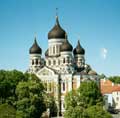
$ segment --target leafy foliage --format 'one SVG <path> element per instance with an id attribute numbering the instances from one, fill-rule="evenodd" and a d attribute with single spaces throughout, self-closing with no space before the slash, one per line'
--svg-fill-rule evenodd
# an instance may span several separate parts
<path id="1" fill-rule="evenodd" d="M 44 102 L 44 98 L 43 96 L 44 92 L 44 88 L 39 79 L 39 83 L 38 80 L 29 80 L 26 82 L 20 82 L 17 87 L 16 92 L 17 97 L 18 95 L 18 100 L 16 106 L 18 114 L 19 113 L 23 113 L 25 118 L 31 118 L 29 117 L 39 118 L 46 109 L 46 106 Z"/>
<path id="2" fill-rule="evenodd" d="M 16 118 L 16 112 L 15 108 L 10 105 L 9 105 L 5 103 L 5 104 L 0 105 L 0 118 Z"/>
<path id="3" fill-rule="evenodd" d="M 44 93 L 44 88 L 41 82 L 35 75 L 31 75 L 27 73 L 23 74 L 22 72 L 16 70 L 10 71 L 8 71 L 0 70 L 0 105 L 3 105 L 2 107 L 2 110 L 4 111 L 6 109 L 3 109 L 4 108 L 6 107 L 7 109 L 7 106 L 4 106 L 5 103 L 6 104 L 10 107 L 8 108 L 12 107 L 15 108 L 16 116 L 18 118 L 39 118 L 41 115 L 46 109 L 46 105 L 44 101 L 44 97 L 45 91 Z M 12 111 L 12 108 L 11 109 Z"/>
<path id="4" fill-rule="evenodd" d="M 88 108 L 87 108 L 85 112 L 86 112 L 86 116 L 89 118 L 112 118 L 112 117 L 109 113 L 102 109 L 104 108 L 102 106 L 94 105 L 96 106 L 92 106 Z"/>
<path id="5" fill-rule="evenodd" d="M 107 112 L 103 110 L 103 101 L 102 96 L 99 89 L 98 85 L 93 81 L 85 81 L 87 82 L 82 82 L 79 88 L 78 89 L 78 90 L 69 92 L 65 98 L 65 105 L 66 109 L 65 114 L 65 118 L 94 118 L 93 116 L 95 113 L 96 117 L 97 115 L 101 117 L 97 117 L 98 118 L 102 118 L 102 112 L 106 117 L 104 118 L 111 118 L 111 116 Z M 94 112 L 93 114 L 90 112 Z"/>
<path id="6" fill-rule="evenodd" d="M 108 78 L 108 79 L 117 84 L 120 84 L 120 76 L 112 76 Z"/>
<path id="7" fill-rule="evenodd" d="M 45 100 L 45 102 L 48 109 L 49 107 L 50 111 L 50 116 L 52 117 L 57 116 L 57 106 L 55 100 L 55 98 L 54 97 L 49 95 L 48 93 L 45 97 L 46 102 Z"/>

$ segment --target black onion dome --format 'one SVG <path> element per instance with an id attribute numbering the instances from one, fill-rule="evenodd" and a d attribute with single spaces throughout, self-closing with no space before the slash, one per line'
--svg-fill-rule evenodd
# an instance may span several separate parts
<path id="1" fill-rule="evenodd" d="M 76 47 L 73 51 L 74 55 L 79 54 L 80 54 L 84 55 L 85 53 L 84 47 L 83 49 L 81 45 L 80 44 L 79 40 L 78 39 L 78 43 Z"/>
<path id="2" fill-rule="evenodd" d="M 72 45 L 71 45 L 67 39 L 67 37 L 61 46 L 60 52 L 61 50 L 61 52 L 68 51 L 72 51 L 73 49 Z"/>
<path id="3" fill-rule="evenodd" d="M 29 51 L 30 54 L 42 54 L 42 51 L 38 44 L 37 45 L 36 36 L 33 44 Z"/>
<path id="4" fill-rule="evenodd" d="M 59 23 L 58 16 L 56 16 L 56 23 L 54 27 L 52 28 L 48 34 L 48 39 L 58 38 L 65 39 L 65 35 L 66 33 L 61 27 Z"/>

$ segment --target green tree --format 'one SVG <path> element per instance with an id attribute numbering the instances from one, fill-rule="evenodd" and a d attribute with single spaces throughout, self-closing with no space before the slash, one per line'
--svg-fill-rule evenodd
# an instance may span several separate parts
<path id="1" fill-rule="evenodd" d="M 10 105 L 9 105 L 5 103 L 5 104 L 0 105 L 0 118 L 16 118 L 16 112 L 15 108 Z"/>
<path id="2" fill-rule="evenodd" d="M 112 76 L 108 78 L 108 79 L 117 84 L 120 84 L 120 76 Z"/>
<path id="3" fill-rule="evenodd" d="M 57 105 L 55 101 L 55 98 L 54 97 L 49 95 L 50 94 L 46 94 L 45 98 L 44 96 L 45 99 L 46 107 L 49 108 L 50 112 L 50 117 L 52 117 L 57 116 L 58 108 L 57 110 Z"/>
<path id="4" fill-rule="evenodd" d="M 65 98 L 65 110 L 66 108 L 65 114 L 65 118 L 102 118 L 102 113 L 104 113 L 107 117 L 105 118 L 111 118 L 111 117 L 107 112 L 103 110 L 103 101 L 102 96 L 100 92 L 100 90 L 96 82 L 92 81 L 85 81 L 87 82 L 82 82 L 79 88 L 75 92 L 75 90 L 68 93 Z M 91 116 L 95 114 L 97 116 L 97 115 L 101 117 L 94 117 Z M 94 114 L 90 114 L 92 110 L 94 110 Z M 96 108 L 97 108 L 96 110 L 100 110 L 99 112 L 95 111 L 95 107 Z"/>
<path id="5" fill-rule="evenodd" d="M 17 112 L 17 116 L 20 117 L 21 115 L 21 118 L 40 118 L 40 117 L 45 110 L 46 110 L 46 106 L 44 102 L 44 97 L 45 91 L 44 93 L 44 88 L 40 80 L 34 75 L 32 75 L 33 79 L 27 81 L 19 82 L 19 84 L 18 84 L 16 89 L 16 93 L 18 100 L 16 104 Z"/>
<path id="6" fill-rule="evenodd" d="M 82 83 L 81 83 L 80 87 L 78 89 L 79 98 L 85 105 L 87 107 L 98 104 L 103 104 L 103 98 L 99 88 L 97 84 L 95 83 L 97 82 L 91 81 L 87 81 Z"/>
<path id="7" fill-rule="evenodd" d="M 92 106 L 88 108 L 87 108 L 85 112 L 86 112 L 85 115 L 86 113 L 86 117 L 91 118 L 112 118 L 112 117 L 109 113 L 102 109 L 104 108 L 101 106 L 95 105 L 93 106 Z"/>
<path id="8" fill-rule="evenodd" d="M 16 101 L 16 97 L 15 92 L 17 84 L 21 81 L 27 80 L 26 79 L 25 75 L 21 72 L 16 70 L 10 71 L 8 71 L 0 70 L 0 104 L 2 104 L 8 102 L 10 104 L 14 105 L 15 101 Z"/>

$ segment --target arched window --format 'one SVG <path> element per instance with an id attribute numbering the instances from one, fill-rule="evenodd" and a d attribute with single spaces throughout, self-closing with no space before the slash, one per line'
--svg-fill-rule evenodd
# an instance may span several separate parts
<path id="1" fill-rule="evenodd" d="M 65 63 L 65 58 L 63 58 L 63 63 Z"/>
<path id="2" fill-rule="evenodd" d="M 38 65 L 38 59 L 36 59 L 36 65 Z"/>
<path id="3" fill-rule="evenodd" d="M 32 65 L 34 65 L 34 60 L 32 60 Z"/>
<path id="4" fill-rule="evenodd" d="M 63 82 L 63 91 L 65 91 L 65 82 Z"/>

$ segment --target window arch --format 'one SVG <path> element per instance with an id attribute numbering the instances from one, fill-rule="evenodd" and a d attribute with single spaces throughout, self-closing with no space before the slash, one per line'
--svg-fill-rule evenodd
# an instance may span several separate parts
<path id="1" fill-rule="evenodd" d="M 32 60 L 32 65 L 34 65 L 34 60 Z"/>
<path id="2" fill-rule="evenodd" d="M 63 63 L 65 63 L 65 58 L 63 58 Z"/>
<path id="3" fill-rule="evenodd" d="M 36 65 L 38 65 L 38 59 L 36 59 Z"/>
<path id="4" fill-rule="evenodd" d="M 63 82 L 63 91 L 65 91 L 65 82 Z"/>

